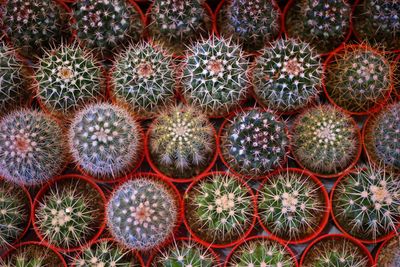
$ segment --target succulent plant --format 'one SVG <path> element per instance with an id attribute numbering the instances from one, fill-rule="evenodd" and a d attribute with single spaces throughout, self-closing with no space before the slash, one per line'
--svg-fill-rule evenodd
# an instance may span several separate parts
<path id="1" fill-rule="evenodd" d="M 61 172 L 66 162 L 65 149 L 65 145 L 63 139 L 63 131 L 57 122 L 44 113 L 34 110 L 22 109 L 11 112 L 0 120 L 0 173 L 5 179 L 19 184 L 30 185 L 35 185 L 43 183 Z"/>
<path id="2" fill-rule="evenodd" d="M 85 105 L 103 98 L 105 91 L 102 84 L 102 73 L 99 62 L 95 59 L 91 53 L 75 44 L 70 45 L 63 45 L 45 52 L 45 54 L 39 61 L 38 67 L 35 76 L 38 88 L 37 97 L 46 109 L 56 116 L 65 117 Z"/>
<path id="3" fill-rule="evenodd" d="M 116 57 L 112 74 L 112 89 L 111 94 L 114 99 L 119 103 L 126 106 L 142 118 L 154 117 L 159 112 L 174 103 L 174 93 L 176 85 L 174 66 L 171 56 L 167 55 L 162 47 L 154 47 L 147 43 L 143 42 L 136 45 L 131 45 L 122 53 Z"/>
<path id="4" fill-rule="evenodd" d="M 391 267 L 395 267 L 400 266 L 400 241 L 399 236 L 394 236 L 382 245 L 380 252 L 377 256 L 376 263 L 377 266 Z"/>
<path id="5" fill-rule="evenodd" d="M 250 189 L 239 179 L 226 173 L 211 173 L 195 183 L 184 195 L 185 209 L 184 208 L 185 215 L 188 225 L 192 232 L 206 242 L 211 244 L 224 245 L 234 242 L 245 235 L 251 228 L 255 209 L 253 201 L 253 196 Z"/>
<path id="6" fill-rule="evenodd" d="M 355 46 L 346 46 L 333 55 L 329 64 L 327 65 L 325 86 L 327 94 L 333 102 L 342 108 L 353 113 L 363 113 L 370 112 L 381 104 L 387 97 L 391 89 L 391 68 L 389 63 L 383 55 L 369 47 L 363 45 Z"/>
<path id="7" fill-rule="evenodd" d="M 142 174 L 135 178 L 124 183 L 113 193 L 107 206 L 107 219 L 108 227 L 113 237 L 119 242 L 131 249 L 143 250 L 147 250 L 155 248 L 166 242 L 174 231 L 178 221 L 180 207 L 179 206 L 178 197 L 171 186 L 162 181 L 159 177 Z"/>
<path id="8" fill-rule="evenodd" d="M 151 8 L 148 14 L 150 22 L 148 26 L 149 34 L 155 43 L 160 43 L 177 55 L 183 55 L 187 45 L 190 43 L 208 35 L 211 24 L 211 17 L 205 8 L 206 2 L 205 0 L 189 0 L 185 1 L 177 0 L 154 0 Z"/>
<path id="9" fill-rule="evenodd" d="M 192 107 L 179 105 L 159 114 L 159 115 L 150 127 L 148 138 L 148 143 L 151 159 L 160 171 L 170 177 L 177 178 L 192 177 L 201 173 L 211 164 L 216 148 L 216 141 L 213 127 L 206 116 Z"/>
<path id="10" fill-rule="evenodd" d="M 374 241 L 383 238 L 392 232 L 396 230 L 399 224 L 400 212 L 400 182 L 398 175 L 388 172 L 383 169 L 376 169 L 369 166 L 364 168 L 359 168 L 354 171 L 347 174 L 340 179 L 334 189 L 332 197 L 332 208 L 337 224 L 347 233 L 361 240 L 370 240 Z"/>
<path id="11" fill-rule="evenodd" d="M 220 145 L 222 153 L 224 159 L 234 171 L 243 175 L 259 177 L 281 166 L 286 160 L 289 142 L 286 130 L 286 125 L 272 112 L 260 109 L 251 109 L 238 112 L 233 118 L 229 119 L 227 124 L 222 132 Z"/>
<path id="12" fill-rule="evenodd" d="M 280 28 L 280 14 L 278 6 L 275 0 L 256 0 L 252 1 L 242 0 L 226 0 L 218 13 L 218 22 L 221 35 L 227 37 L 229 36 L 236 40 L 243 45 L 244 49 L 250 51 L 254 51 L 262 48 L 267 43 L 275 38 L 279 34 Z"/>
<path id="13" fill-rule="evenodd" d="M 132 5 L 126 0 L 83 0 L 75 2 L 73 15 L 76 21 L 72 26 L 77 32 L 77 38 L 87 46 L 93 49 L 103 56 L 109 56 L 116 49 L 131 42 L 137 42 L 142 35 L 143 27 L 142 15 L 139 10 Z"/>
<path id="14" fill-rule="evenodd" d="M 280 39 L 273 42 L 270 47 L 267 47 L 260 51 L 261 55 L 256 58 L 255 66 L 253 71 L 254 81 L 254 89 L 257 100 L 262 104 L 280 112 L 292 112 L 303 108 L 310 104 L 317 97 L 320 92 L 320 87 L 322 83 L 322 66 L 320 58 L 314 48 L 309 44 L 305 42 L 292 39 Z"/>
<path id="15" fill-rule="evenodd" d="M 354 120 L 348 115 L 331 105 L 322 105 L 308 109 L 296 118 L 292 132 L 292 151 L 295 157 L 300 164 L 312 172 L 323 175 L 333 175 L 343 171 L 350 166 L 357 159 L 360 149 L 359 131 Z"/>
<path id="16" fill-rule="evenodd" d="M 115 105 L 104 103 L 98 103 L 89 105 L 74 116 L 69 131 L 69 146 L 74 160 L 84 172 L 102 180 L 112 180 L 121 177 L 130 172 L 133 167 L 140 161 L 140 145 L 142 141 L 142 137 L 140 125 L 134 119 L 126 110 Z"/>

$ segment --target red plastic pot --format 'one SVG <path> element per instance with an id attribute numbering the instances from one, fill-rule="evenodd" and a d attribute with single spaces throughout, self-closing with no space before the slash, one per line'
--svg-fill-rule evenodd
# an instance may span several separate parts
<path id="1" fill-rule="evenodd" d="M 379 246 L 375 256 L 375 265 L 373 266 L 380 267 L 380 265 L 378 265 L 379 261 L 380 255 L 383 249 L 388 245 L 391 240 L 395 238 L 400 238 L 397 236 L 395 236 L 385 241 Z"/>

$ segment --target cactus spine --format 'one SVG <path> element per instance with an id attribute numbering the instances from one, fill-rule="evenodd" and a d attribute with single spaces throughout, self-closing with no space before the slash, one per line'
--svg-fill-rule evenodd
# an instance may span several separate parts
<path id="1" fill-rule="evenodd" d="M 400 241 L 398 236 L 394 236 L 382 245 L 381 251 L 377 257 L 376 264 L 377 266 L 394 267 L 400 266 Z"/>

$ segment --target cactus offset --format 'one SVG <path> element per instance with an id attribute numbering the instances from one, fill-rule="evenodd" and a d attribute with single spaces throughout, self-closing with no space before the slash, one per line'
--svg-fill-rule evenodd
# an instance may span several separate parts
<path id="1" fill-rule="evenodd" d="M 377 266 L 392 267 L 396 267 L 400 266 L 400 241 L 399 236 L 394 236 L 385 243 L 382 248 L 377 258 L 376 263 Z"/>

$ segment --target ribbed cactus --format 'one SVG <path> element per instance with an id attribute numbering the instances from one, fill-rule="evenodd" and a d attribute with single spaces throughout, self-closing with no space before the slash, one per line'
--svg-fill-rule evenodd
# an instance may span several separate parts
<path id="1" fill-rule="evenodd" d="M 398 236 L 395 236 L 385 243 L 381 249 L 379 254 L 377 257 L 376 264 L 377 266 L 392 267 L 396 267 L 400 266 L 400 240 Z"/>
<path id="2" fill-rule="evenodd" d="M 249 70 L 249 62 L 239 45 L 236 44 L 229 39 L 219 38 L 212 36 L 207 40 L 203 39 L 192 46 L 184 63 L 183 78 L 183 94 L 187 102 L 194 105 L 202 110 L 209 115 L 222 117 L 230 112 L 231 110 L 239 105 L 241 101 L 245 99 L 247 93 L 248 81 L 247 75 Z"/>
<path id="3" fill-rule="evenodd" d="M 137 164 L 140 158 L 140 145 L 142 141 L 142 136 L 140 126 L 126 110 L 115 105 L 103 103 L 89 105 L 78 113 L 73 119 L 69 131 L 69 146 L 74 160 L 80 167 L 85 172 L 97 178 L 104 180 L 110 180 L 121 177 L 130 172 L 133 167 Z"/>
<path id="4" fill-rule="evenodd" d="M 218 23 L 220 34 L 226 37 L 230 36 L 242 44 L 245 50 L 254 51 L 262 48 L 267 43 L 275 38 L 279 34 L 280 28 L 280 15 L 279 8 L 275 2 L 275 0 L 256 0 L 252 1 L 242 0 L 226 0 L 219 12 L 218 17 Z"/>
<path id="5" fill-rule="evenodd" d="M 107 206 L 107 221 L 109 230 L 115 239 L 131 249 L 146 250 L 152 249 L 157 247 L 167 240 L 174 231 L 178 221 L 179 209 L 179 204 L 176 196 L 172 188 L 167 184 L 161 180 L 154 177 L 144 174 L 132 180 L 128 181 L 123 184 L 113 193 Z"/>
<path id="6" fill-rule="evenodd" d="M 162 47 L 154 47 L 148 43 L 143 42 L 136 45 L 131 45 L 122 53 L 115 58 L 111 83 L 112 87 L 111 96 L 119 103 L 126 106 L 142 118 L 154 117 L 160 111 L 174 103 L 174 95 L 176 84 L 176 77 L 172 57 L 166 54 Z"/>
<path id="7" fill-rule="evenodd" d="M 170 177 L 177 178 L 188 178 L 197 175 L 205 170 L 211 162 L 216 149 L 216 142 L 213 127 L 204 114 L 189 106 L 175 106 L 167 111 L 160 113 L 149 129 L 148 143 L 151 159 L 159 170 Z"/>
<path id="8" fill-rule="evenodd" d="M 63 45 L 45 52 L 45 54 L 39 61 L 35 76 L 38 88 L 37 97 L 47 110 L 53 114 L 60 117 L 67 116 L 79 108 L 89 103 L 102 98 L 105 93 L 105 89 L 102 84 L 102 74 L 99 63 L 88 50 L 80 48 L 77 44 L 71 45 Z"/>
<path id="9" fill-rule="evenodd" d="M 391 89 L 391 68 L 389 63 L 384 56 L 371 48 L 362 45 L 358 46 L 347 46 L 333 56 L 330 63 L 327 67 L 325 84 L 327 93 L 333 102 L 344 109 L 354 113 L 364 113 L 374 109 L 383 102 Z"/>
<path id="10" fill-rule="evenodd" d="M 184 194 L 185 208 L 185 216 L 191 231 L 203 240 L 209 243 L 223 245 L 236 241 L 246 233 L 252 225 L 253 218 L 254 214 L 253 197 L 249 189 L 237 178 L 224 173 L 214 173 L 208 175 L 197 183 L 188 191 Z"/>
<path id="11" fill-rule="evenodd" d="M 375 169 L 370 166 L 365 168 L 360 168 L 342 177 L 334 190 L 332 201 L 332 205 L 333 213 L 339 226 L 343 228 L 346 232 L 355 237 L 364 240 L 374 240 L 382 238 L 398 228 L 400 213 L 399 204 L 400 206 L 400 182 L 397 175 L 380 169 Z"/>
<path id="12" fill-rule="evenodd" d="M 359 132 L 354 120 L 348 115 L 336 108 L 330 105 L 323 105 L 308 109 L 303 113 L 297 117 L 293 127 L 292 136 L 292 152 L 299 163 L 309 170 L 315 173 L 325 175 L 334 175 L 348 168 L 357 158 L 360 147 Z"/>
<path id="13" fill-rule="evenodd" d="M 144 27 L 141 14 L 126 0 L 82 0 L 75 3 L 73 7 L 73 15 L 76 21 L 72 26 L 77 32 L 77 38 L 89 47 L 104 56 L 110 56 L 114 50 L 131 42 L 137 42 L 140 38 Z"/>
<path id="14" fill-rule="evenodd" d="M 61 172 L 66 162 L 65 145 L 63 139 L 63 132 L 59 125 L 53 119 L 41 112 L 25 109 L 12 112 L 4 117 L 0 122 L 0 174 L 7 180 L 17 183 L 27 185 L 35 185 L 40 184 L 50 179 Z"/>
<path id="15" fill-rule="evenodd" d="M 254 77 L 254 90 L 258 101 L 272 109 L 281 112 L 291 112 L 305 107 L 313 101 L 319 94 L 322 80 L 322 66 L 319 56 L 313 47 L 307 43 L 293 39 L 281 39 L 272 43 L 270 47 L 264 48 L 256 59 L 253 75 Z"/>
<path id="16" fill-rule="evenodd" d="M 231 119 L 230 119 L 222 133 L 220 145 L 223 157 L 230 167 L 238 173 L 248 176 L 262 176 L 276 168 L 280 167 L 286 160 L 289 142 L 286 130 L 286 125 L 272 112 L 259 109 L 252 109 L 239 112 Z"/>

